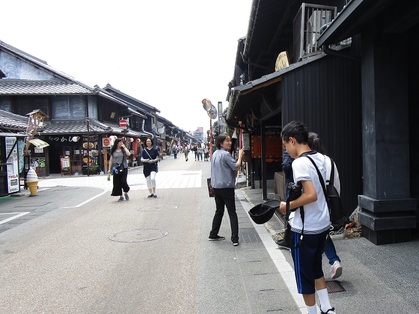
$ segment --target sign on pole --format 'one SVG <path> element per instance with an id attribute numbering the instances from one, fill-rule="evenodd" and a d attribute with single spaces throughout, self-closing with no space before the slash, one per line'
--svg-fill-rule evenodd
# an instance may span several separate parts
<path id="1" fill-rule="evenodd" d="M 111 139 L 109 138 L 102 138 L 102 146 L 105 147 L 110 147 L 111 145 Z"/>
<path id="2" fill-rule="evenodd" d="M 122 119 L 120 120 L 119 121 L 119 126 L 123 128 L 127 127 L 127 120 L 123 119 Z"/>

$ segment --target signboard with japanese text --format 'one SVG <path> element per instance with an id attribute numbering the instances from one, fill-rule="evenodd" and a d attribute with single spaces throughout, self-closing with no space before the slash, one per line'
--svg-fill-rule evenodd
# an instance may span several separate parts
<path id="1" fill-rule="evenodd" d="M 71 176 L 71 170 L 70 157 L 68 156 L 61 156 L 60 161 L 61 171 L 61 175 L 66 174 L 70 174 Z"/>

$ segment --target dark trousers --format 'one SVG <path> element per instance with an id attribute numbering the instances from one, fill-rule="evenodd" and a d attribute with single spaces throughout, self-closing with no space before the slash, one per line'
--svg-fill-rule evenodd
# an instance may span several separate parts
<path id="1" fill-rule="evenodd" d="M 295 276 L 296 280 L 298 293 L 303 294 L 311 294 L 315 293 L 315 280 L 324 276 L 322 268 L 322 256 L 328 231 L 318 234 L 305 234 L 300 243 L 301 233 L 291 232 L 293 244 L 291 250 L 294 263 Z"/>
<path id="2" fill-rule="evenodd" d="M 231 242 L 238 242 L 239 238 L 238 233 L 239 229 L 235 203 L 235 195 L 234 188 L 226 188 L 224 189 L 214 189 L 215 198 L 216 206 L 216 211 L 213 219 L 212 228 L 210 233 L 210 237 L 218 235 L 220 228 L 224 212 L 224 206 L 226 206 L 230 220 L 231 232 Z"/>
<path id="3" fill-rule="evenodd" d="M 111 195 L 114 196 L 122 196 L 122 189 L 126 194 L 130 189 L 130 188 L 127 183 L 127 178 L 128 170 L 129 169 L 125 168 L 124 169 L 120 174 L 114 174 L 113 177 L 113 187 Z"/>

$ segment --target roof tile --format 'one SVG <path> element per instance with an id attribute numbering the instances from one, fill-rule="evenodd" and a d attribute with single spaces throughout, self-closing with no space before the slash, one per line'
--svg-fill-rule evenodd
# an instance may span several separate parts
<path id="1" fill-rule="evenodd" d="M 0 82 L 0 95 L 53 95 L 84 94 L 93 94 L 93 90 L 90 90 L 85 87 L 74 82 L 52 81 L 43 81 L 21 80 L 12 80 L 2 79 Z"/>
<path id="2" fill-rule="evenodd" d="M 1 110 L 0 111 L 0 129 L 7 129 L 22 130 L 26 130 L 28 123 L 28 117 L 23 116 L 12 113 L 7 111 Z"/>

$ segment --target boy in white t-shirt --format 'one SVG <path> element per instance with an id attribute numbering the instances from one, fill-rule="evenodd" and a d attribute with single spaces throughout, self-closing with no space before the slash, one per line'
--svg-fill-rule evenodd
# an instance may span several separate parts
<path id="1" fill-rule="evenodd" d="M 322 314 L 336 314 L 330 303 L 322 267 L 322 255 L 327 235 L 330 228 L 330 220 L 328 207 L 316 169 L 309 159 L 303 156 L 309 155 L 316 164 L 324 179 L 327 170 L 323 167 L 325 163 L 325 156 L 311 150 L 308 144 L 308 131 L 301 122 L 293 121 L 284 126 L 281 134 L 283 145 L 291 157 L 295 159 L 292 164 L 294 181 L 301 183 L 303 192 L 296 200 L 290 202 L 290 209 L 296 212 L 291 222 L 292 238 L 292 255 L 298 292 L 302 294 L 309 314 L 317 313 L 315 293 L 317 292 L 320 301 Z M 286 211 L 286 203 L 282 201 L 279 209 L 284 215 Z M 301 207 L 304 208 L 304 220 L 303 222 Z"/>

